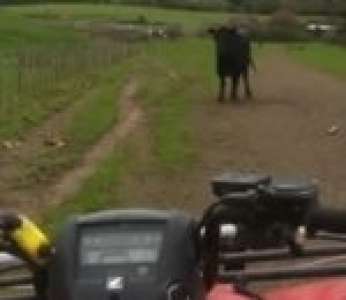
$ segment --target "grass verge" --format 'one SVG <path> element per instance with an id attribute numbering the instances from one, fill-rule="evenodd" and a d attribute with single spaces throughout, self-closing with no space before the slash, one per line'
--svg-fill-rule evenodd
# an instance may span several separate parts
<path id="1" fill-rule="evenodd" d="M 81 20 L 92 21 L 122 21 L 137 20 L 138 16 L 142 16 L 152 22 L 179 23 L 188 31 L 194 31 L 200 28 L 206 24 L 215 23 L 219 23 L 227 20 L 232 15 L 224 12 L 203 12 L 175 9 L 164 9 L 160 8 L 120 5 L 112 5 L 62 4 L 52 4 L 48 5 L 26 6 L 11 7 L 6 9 L 7 13 L 17 14 L 35 20 L 47 20 L 48 15 L 50 20 L 61 21 Z"/>
<path id="2" fill-rule="evenodd" d="M 198 160 L 197 151 L 193 136 L 195 132 L 196 124 L 194 120 L 194 107 L 202 105 L 205 100 L 209 98 L 215 80 L 212 74 L 213 63 L 212 54 L 212 44 L 205 40 L 195 39 L 191 39 L 184 41 L 170 42 L 170 41 L 148 44 L 144 47 L 141 55 L 133 59 L 129 67 L 136 77 L 140 84 L 137 102 L 145 112 L 148 136 L 139 140 L 144 141 L 145 145 L 137 142 L 131 142 L 117 150 L 105 161 L 101 163 L 96 173 L 84 183 L 80 191 L 62 205 L 54 209 L 45 216 L 52 231 L 69 215 L 116 207 L 126 202 L 127 197 L 124 193 L 123 178 L 132 176 L 139 173 L 151 174 L 155 174 L 161 177 L 178 176 L 192 167 Z M 144 148 L 149 152 L 144 155 L 140 155 Z"/>
<path id="3" fill-rule="evenodd" d="M 63 26 L 50 21 L 23 17 L 19 11 L 26 8 L 17 7 L 12 10 L 11 8 L 0 9 L 0 139 L 19 138 L 26 134 L 27 130 L 40 124 L 56 112 L 61 111 L 74 104 L 75 99 L 79 99 L 84 92 L 100 84 L 104 78 L 103 74 L 108 72 L 109 66 L 115 66 L 128 55 L 130 51 L 129 46 L 123 43 L 116 43 L 109 39 L 90 38 L 87 34 L 75 31 L 72 26 Z"/>
<path id="4" fill-rule="evenodd" d="M 87 149 L 97 142 L 118 120 L 119 109 L 118 105 L 120 96 L 128 75 L 126 64 L 122 64 L 114 71 L 108 71 L 108 74 L 103 75 L 98 85 L 87 91 L 81 97 L 72 112 L 61 126 L 59 135 L 63 140 L 67 142 L 67 146 L 61 149 L 57 148 L 45 148 L 35 153 L 31 160 L 27 161 L 24 170 L 26 170 L 24 186 L 29 187 L 38 183 L 45 184 L 49 181 L 53 180 L 65 170 L 70 168 L 77 164 Z"/>
<path id="5" fill-rule="evenodd" d="M 320 43 L 306 43 L 308 44 L 288 45 L 287 48 L 291 56 L 299 62 L 326 72 L 345 78 L 346 76 L 346 48 L 340 46 L 328 44 Z"/>
<path id="6" fill-rule="evenodd" d="M 96 173 L 85 182 L 80 192 L 71 199 L 56 209 L 52 209 L 41 219 L 42 223 L 46 224 L 46 228 L 53 236 L 57 229 L 65 222 L 67 217 L 74 214 L 92 212 L 107 207 L 109 208 L 117 206 L 117 188 L 121 181 L 121 177 L 125 175 L 127 171 L 126 167 L 131 159 L 130 152 L 124 146 L 124 148 L 114 152 L 110 157 L 100 164 L 99 168 Z"/>

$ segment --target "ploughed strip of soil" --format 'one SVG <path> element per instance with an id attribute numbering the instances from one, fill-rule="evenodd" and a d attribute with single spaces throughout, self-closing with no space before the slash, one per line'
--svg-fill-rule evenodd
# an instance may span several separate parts
<path id="1" fill-rule="evenodd" d="M 109 156 L 114 149 L 115 146 L 131 133 L 131 132 L 137 125 L 142 116 L 142 112 L 133 100 L 137 89 L 137 85 L 135 81 L 130 81 L 125 87 L 122 95 L 120 98 L 120 118 L 119 123 L 115 125 L 112 129 L 103 136 L 101 140 L 90 149 L 84 156 L 80 165 L 70 171 L 66 172 L 62 178 L 55 184 L 49 188 L 45 194 L 45 198 L 48 200 L 50 205 L 57 205 L 74 194 L 79 191 L 85 180 L 95 172 L 100 162 L 101 162 Z"/>
<path id="2" fill-rule="evenodd" d="M 45 187 L 30 189 L 17 190 L 13 189 L 1 195 L 3 200 L 2 207 L 9 208 L 14 208 L 18 210 L 25 209 L 26 213 L 31 213 L 36 214 L 43 211 L 47 206 L 56 205 L 60 203 L 71 196 L 79 190 L 86 179 L 92 175 L 97 168 L 100 162 L 110 155 L 117 143 L 123 140 L 132 130 L 136 126 L 142 115 L 141 111 L 135 104 L 133 100 L 138 87 L 134 80 L 130 80 L 124 88 L 122 95 L 118 100 L 120 107 L 120 114 L 119 121 L 94 145 L 86 152 L 78 166 L 70 170 L 68 170 L 59 178 L 51 184 Z M 57 124 L 62 117 L 66 117 L 66 113 L 64 116 L 57 115 L 53 119 L 48 121 L 49 125 L 43 126 L 53 128 L 52 124 Z M 44 128 L 39 129 L 44 132 Z M 32 147 L 36 146 L 31 144 Z"/>

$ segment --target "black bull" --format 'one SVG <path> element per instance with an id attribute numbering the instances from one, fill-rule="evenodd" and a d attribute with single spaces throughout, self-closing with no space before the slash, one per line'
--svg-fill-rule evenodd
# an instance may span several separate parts
<path id="1" fill-rule="evenodd" d="M 216 45 L 217 71 L 220 81 L 220 87 L 218 100 L 223 102 L 225 92 L 226 78 L 230 77 L 232 81 L 232 91 L 231 95 L 233 99 L 238 99 L 238 91 L 240 78 L 244 79 L 243 80 L 245 93 L 247 97 L 251 98 L 252 96 L 249 79 L 249 68 L 251 64 L 254 68 L 250 39 L 246 36 L 241 34 L 235 29 L 231 29 L 223 27 L 216 30 L 212 28 L 209 32 L 213 34 Z"/>

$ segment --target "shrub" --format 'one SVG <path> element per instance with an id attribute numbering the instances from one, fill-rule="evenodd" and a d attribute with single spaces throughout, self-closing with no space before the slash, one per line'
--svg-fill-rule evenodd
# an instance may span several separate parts
<path id="1" fill-rule="evenodd" d="M 297 17 L 293 11 L 287 8 L 281 8 L 275 12 L 263 27 L 256 30 L 255 33 L 256 38 L 260 40 L 271 41 L 287 42 L 292 41 L 304 41 L 310 39 L 310 37 L 307 33 Z"/>
<path id="2" fill-rule="evenodd" d="M 275 27 L 290 27 L 288 28 L 298 27 L 301 25 L 297 17 L 292 10 L 282 8 L 273 13 L 269 21 L 269 25 Z"/>
<path id="3" fill-rule="evenodd" d="M 176 24 L 172 24 L 168 25 L 166 29 L 166 33 L 167 37 L 174 39 L 177 38 L 182 37 L 184 35 L 182 25 L 178 23 L 174 23 Z"/>

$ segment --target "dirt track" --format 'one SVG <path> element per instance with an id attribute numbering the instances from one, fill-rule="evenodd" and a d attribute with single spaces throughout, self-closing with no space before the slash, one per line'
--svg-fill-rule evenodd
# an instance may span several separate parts
<path id="1" fill-rule="evenodd" d="M 343 81 L 332 76 L 294 63 L 281 52 L 273 52 L 273 56 L 267 55 L 258 63 L 258 72 L 254 75 L 255 87 L 255 99 L 243 101 L 237 104 L 228 103 L 220 104 L 216 102 L 210 91 L 204 91 L 205 98 L 198 102 L 191 122 L 185 125 L 196 127 L 195 136 L 199 159 L 195 166 L 184 173 L 164 174 L 152 170 L 150 154 L 148 149 L 147 129 L 144 122 L 141 130 L 136 130 L 136 143 L 143 166 L 124 180 L 124 205 L 128 206 L 173 207 L 198 213 L 209 203 L 211 197 L 209 186 L 210 178 L 225 170 L 257 170 L 282 175 L 303 175 L 320 179 L 323 194 L 333 205 L 346 206 L 346 189 L 344 182 L 346 175 L 346 130 L 344 122 L 346 115 L 346 87 Z M 77 190 L 81 184 L 95 169 L 98 161 L 105 157 L 113 147 L 118 135 L 124 138 L 128 132 L 120 133 L 115 128 L 101 142 L 89 151 L 81 165 L 67 174 L 59 181 L 45 190 L 33 191 L 33 196 L 28 195 L 32 209 L 31 199 L 41 195 L 35 203 L 39 204 L 44 199 L 54 195 L 52 202 L 59 202 Z M 334 135 L 328 134 L 328 129 L 335 124 L 340 130 Z M 126 88 L 123 97 L 127 99 L 132 97 L 127 90 L 134 89 Z M 128 128 L 126 117 L 119 126 Z M 14 195 L 3 190 L 2 197 Z M 126 115 L 132 108 L 126 107 L 122 115 Z M 135 112 L 135 120 L 140 115 Z"/>
<path id="2" fill-rule="evenodd" d="M 261 60 L 258 65 L 258 72 L 254 75 L 256 99 L 244 101 L 238 104 L 224 103 L 218 104 L 209 93 L 205 100 L 195 107 L 194 123 L 196 128 L 196 141 L 198 146 L 199 162 L 186 173 L 171 174 L 165 177 L 155 174 L 145 177 L 142 170 L 127 179 L 127 187 L 125 193 L 130 201 L 125 204 L 146 206 L 173 207 L 199 213 L 210 201 L 209 179 L 225 170 L 256 170 L 281 175 L 295 175 L 311 177 L 318 179 L 324 196 L 334 205 L 346 206 L 346 187 L 343 182 L 346 177 L 346 130 L 344 122 L 346 115 L 346 86 L 343 81 L 332 76 L 294 63 L 283 53 L 278 52 Z M 339 126 L 339 131 L 334 135 L 328 134 L 328 129 L 334 125 Z"/>
<path id="3" fill-rule="evenodd" d="M 255 76 L 256 86 L 256 99 L 241 105 L 204 106 L 201 113 L 208 116 L 209 121 L 200 123 L 207 125 L 201 128 L 201 145 L 211 145 L 201 152 L 203 157 L 204 167 L 212 172 L 217 172 L 220 168 L 251 169 L 261 170 L 275 174 L 300 175 L 310 176 L 319 179 L 324 196 L 335 204 L 346 205 L 346 188 L 344 182 L 346 175 L 346 130 L 344 121 L 346 116 L 346 87 L 345 82 L 323 73 L 311 70 L 303 66 L 292 63 L 282 54 L 269 57 L 260 63 L 258 72 Z M 341 130 L 335 135 L 328 134 L 328 129 L 335 124 Z"/>
<path id="4" fill-rule="evenodd" d="M 17 173 L 21 171 L 21 169 L 11 168 L 13 174 L 6 174 L 6 168 L 0 176 L 0 181 L 7 189 L 0 187 L 2 199 L 2 207 L 12 208 L 24 210 L 28 213 L 37 215 L 48 207 L 59 205 L 65 200 L 77 193 L 82 186 L 85 180 L 89 178 L 97 169 L 99 164 L 111 154 L 115 146 L 128 136 L 140 120 L 142 116 L 142 112 L 134 102 L 134 98 L 137 91 L 137 84 L 135 80 L 130 80 L 125 86 L 119 99 L 114 99 L 119 102 L 119 122 L 114 125 L 102 138 L 85 153 L 81 159 L 79 164 L 72 169 L 68 170 L 53 182 L 43 187 L 37 188 L 30 188 L 22 190 L 8 187 L 14 184 L 18 177 Z M 25 161 L 26 156 L 30 159 L 29 153 L 35 151 L 35 147 L 42 147 L 44 135 L 43 133 L 47 131 L 58 130 L 59 126 L 63 119 L 69 117 L 70 110 L 58 114 L 48 121 L 41 127 L 34 130 L 30 133 L 30 137 L 16 153 L 8 153 L 12 156 L 7 155 L 8 165 L 15 158 Z M 6 178 L 9 182 L 6 185 Z"/>
<path id="5" fill-rule="evenodd" d="M 344 121 L 346 116 L 346 87 L 343 80 L 331 76 L 294 63 L 284 54 L 276 54 L 259 62 L 258 71 L 254 76 L 256 97 L 252 100 L 247 100 L 237 104 L 227 103 L 219 104 L 207 90 L 206 98 L 195 107 L 195 114 L 191 123 L 197 128 L 195 134 L 199 157 L 198 163 L 187 171 L 162 175 L 159 171 L 154 171 L 150 168 L 151 158 L 146 146 L 148 133 L 145 123 L 136 133 L 136 146 L 142 150 L 138 157 L 148 163 L 126 178 L 120 194 L 124 197 L 124 206 L 169 208 L 173 207 L 194 213 L 199 216 L 201 212 L 212 200 L 209 183 L 211 178 L 225 170 L 249 171 L 254 170 L 272 173 L 277 175 L 306 176 L 320 180 L 322 194 L 331 205 L 346 206 L 346 187 L 343 182 L 346 177 L 346 130 Z M 314 265 L 339 264 L 345 261 L 345 257 L 338 261 L 332 261 L 331 258 L 304 262 Z M 254 289 L 259 289 L 297 283 L 297 281 L 283 281 L 271 283 L 255 285 Z M 266 263 L 261 267 L 272 268 L 280 266 L 287 266 L 287 262 Z M 339 131 L 331 135 L 327 131 L 333 125 L 339 126 Z M 290 266 L 302 264 L 298 262 L 289 262 Z"/>
<path id="6" fill-rule="evenodd" d="M 235 105 L 228 103 L 220 105 L 211 105 L 207 103 L 200 107 L 199 118 L 200 129 L 199 140 L 201 160 L 199 170 L 195 172 L 195 179 L 206 185 L 210 177 L 218 173 L 222 170 L 232 169 L 241 170 L 258 170 L 280 175 L 291 175 L 306 176 L 319 179 L 322 196 L 329 205 L 346 207 L 346 187 L 344 182 L 346 177 L 346 161 L 345 157 L 346 149 L 346 87 L 345 82 L 325 73 L 319 72 L 294 63 L 283 54 L 276 54 L 260 62 L 259 70 L 255 77 L 256 99 Z M 297 284 L 297 281 L 283 281 L 257 285 L 253 288 L 262 290 L 267 288 Z M 334 261 L 330 258 L 310 261 L 312 265 L 328 265 L 345 263 L 345 255 L 338 261 Z M 287 262 L 265 263 L 262 267 L 269 269 L 281 266 L 287 266 Z M 328 134 L 328 129 L 334 125 L 340 128 L 335 135 Z M 289 262 L 289 266 L 302 266 L 302 261 Z M 204 194 L 200 193 L 201 198 L 207 199 L 209 190 L 205 189 Z M 200 207 L 194 206 L 194 210 L 199 211 Z M 199 202 L 202 208 L 207 204 Z"/>
<path id="7" fill-rule="evenodd" d="M 130 134 L 133 129 L 137 126 L 142 116 L 142 112 L 134 102 L 134 98 L 137 91 L 137 83 L 132 79 L 125 87 L 119 100 L 120 108 L 120 118 L 119 123 L 113 126 L 110 131 L 103 136 L 100 141 L 92 147 L 84 156 L 79 166 L 65 173 L 59 181 L 53 185 L 49 187 L 48 191 L 43 195 L 42 199 L 43 203 L 48 201 L 50 205 L 57 206 L 65 200 L 77 193 L 82 186 L 85 180 L 89 178 L 97 169 L 98 165 L 111 154 L 115 146 Z"/>
<path id="8" fill-rule="evenodd" d="M 144 163 L 125 178 L 119 192 L 122 196 L 124 206 L 169 208 L 173 207 L 199 214 L 211 201 L 209 179 L 225 170 L 249 171 L 254 170 L 283 175 L 303 175 L 320 180 L 322 192 L 331 205 L 346 206 L 346 187 L 344 183 L 346 176 L 346 162 L 345 158 L 346 148 L 346 87 L 345 82 L 332 76 L 294 63 L 284 54 L 279 52 L 265 58 L 259 62 L 258 71 L 254 76 L 255 86 L 255 99 L 246 100 L 236 104 L 228 102 L 221 104 L 217 103 L 210 91 L 205 91 L 206 97 L 196 105 L 193 117 L 187 126 L 196 127 L 195 140 L 198 150 L 198 162 L 187 171 L 168 174 L 163 174 L 151 166 L 152 161 L 145 116 L 134 106 L 123 106 L 122 114 L 123 118 L 104 138 L 87 153 L 81 165 L 75 169 L 66 173 L 57 183 L 49 187 L 44 191 L 37 191 L 27 199 L 39 194 L 43 196 L 32 203 L 32 209 L 45 207 L 40 205 L 43 201 L 58 203 L 78 190 L 85 179 L 95 171 L 98 162 L 106 157 L 117 143 L 125 138 L 141 117 L 141 124 L 133 133 L 138 152 L 137 156 Z M 121 103 L 126 103 L 134 97 L 136 86 L 131 83 L 124 90 Z M 334 124 L 339 129 L 334 135 L 327 132 Z"/>

